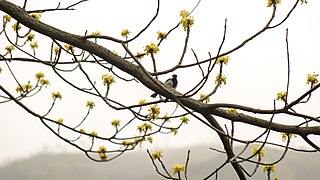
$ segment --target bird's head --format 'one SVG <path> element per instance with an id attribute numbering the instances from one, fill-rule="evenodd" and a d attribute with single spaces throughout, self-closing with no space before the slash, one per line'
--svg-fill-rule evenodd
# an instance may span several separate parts
<path id="1" fill-rule="evenodd" d="M 173 78 L 177 78 L 177 75 L 175 74 L 172 75 Z"/>

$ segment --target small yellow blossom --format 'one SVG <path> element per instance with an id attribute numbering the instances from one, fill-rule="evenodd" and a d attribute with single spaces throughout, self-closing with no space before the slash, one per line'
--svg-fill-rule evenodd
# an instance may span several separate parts
<path id="1" fill-rule="evenodd" d="M 307 77 L 307 84 L 311 84 L 312 86 L 318 84 L 319 82 L 320 81 L 316 78 L 320 75 L 316 73 L 312 73 L 314 74 L 308 74 Z"/>
<path id="2" fill-rule="evenodd" d="M 31 49 L 35 49 L 39 47 L 37 41 L 35 41 L 35 42 L 30 44 Z"/>
<path id="3" fill-rule="evenodd" d="M 109 86 L 114 83 L 115 83 L 115 80 L 113 76 L 112 75 L 104 74 L 106 75 L 102 75 L 103 85 L 105 86 L 107 84 Z"/>
<path id="4" fill-rule="evenodd" d="M 230 57 L 228 56 L 221 56 L 223 57 L 219 57 L 217 61 L 218 64 L 222 64 L 222 63 L 226 65 L 227 65 L 228 61 L 229 63 Z"/>
<path id="5" fill-rule="evenodd" d="M 185 31 L 189 28 L 194 24 L 194 18 L 191 16 L 189 16 L 189 12 L 185 10 L 182 10 L 180 13 L 181 19 L 180 24 L 184 27 L 184 31 Z"/>
<path id="6" fill-rule="evenodd" d="M 276 175 L 275 180 L 280 180 L 278 176 L 277 177 Z"/>
<path id="7" fill-rule="evenodd" d="M 228 78 L 224 75 L 219 75 L 219 74 L 216 76 L 215 83 L 218 84 L 220 87 L 223 83 L 225 86 L 227 79 Z"/>
<path id="8" fill-rule="evenodd" d="M 86 107 L 89 107 L 89 109 L 93 109 L 94 106 L 95 108 L 95 103 L 92 101 L 87 101 Z"/>
<path id="9" fill-rule="evenodd" d="M 288 93 L 284 92 L 279 92 L 278 94 L 277 92 L 277 96 L 276 100 L 279 100 L 286 101 L 286 94 Z"/>
<path id="10" fill-rule="evenodd" d="M 282 3 L 281 2 L 281 0 L 269 0 L 268 1 L 267 7 L 271 7 L 273 5 L 273 1 L 274 1 L 275 5 Z"/>
<path id="11" fill-rule="evenodd" d="M 41 16 L 41 14 L 37 13 L 32 13 L 31 15 L 34 19 L 39 20 L 40 20 Z"/>
<path id="12" fill-rule="evenodd" d="M 190 121 L 188 117 L 186 116 L 181 117 L 180 119 L 184 124 L 188 124 L 189 120 Z"/>
<path id="13" fill-rule="evenodd" d="M 60 52 L 61 48 L 59 46 L 55 46 L 54 49 L 55 56 L 56 54 L 57 56 Z"/>
<path id="14" fill-rule="evenodd" d="M 40 72 L 38 72 L 35 76 L 38 81 L 43 78 L 44 78 L 44 73 Z"/>
<path id="15" fill-rule="evenodd" d="M 95 31 L 97 32 L 92 32 L 91 35 L 97 36 L 101 36 L 101 32 L 99 31 Z"/>
<path id="16" fill-rule="evenodd" d="M 167 38 L 166 37 L 167 33 L 166 32 L 162 32 L 158 31 L 157 33 L 158 37 L 157 35 L 157 40 L 161 39 L 160 40 Z"/>
<path id="17" fill-rule="evenodd" d="M 91 131 L 89 134 L 93 137 L 97 137 L 98 136 L 98 132 L 94 131 Z"/>
<path id="18" fill-rule="evenodd" d="M 11 20 L 11 16 L 7 14 L 3 16 L 5 20 L 5 22 L 10 22 Z"/>
<path id="19" fill-rule="evenodd" d="M 97 152 L 98 152 L 98 153 L 100 160 L 105 160 L 109 157 L 106 155 L 107 149 L 104 147 L 106 146 L 100 146 Z"/>
<path id="20" fill-rule="evenodd" d="M 262 170 L 263 172 L 267 172 L 269 175 L 271 172 L 275 172 L 275 165 L 273 164 L 271 165 L 263 165 Z M 265 164 L 268 164 L 266 161 Z"/>
<path id="21" fill-rule="evenodd" d="M 143 105 L 147 103 L 146 99 L 143 99 L 139 100 L 139 105 Z"/>
<path id="22" fill-rule="evenodd" d="M 111 124 L 111 125 L 115 127 L 119 127 L 120 125 L 121 120 L 120 119 L 116 119 L 112 121 Z"/>
<path id="23" fill-rule="evenodd" d="M 203 99 L 205 103 L 211 102 L 210 101 L 210 97 L 207 97 L 205 100 L 204 98 L 208 95 L 206 94 L 200 94 L 200 98 L 202 101 Z"/>
<path id="24" fill-rule="evenodd" d="M 261 148 L 260 144 L 259 146 L 254 146 L 252 150 L 252 155 L 253 153 L 255 157 L 263 158 L 265 153 L 265 148 Z"/>
<path id="25" fill-rule="evenodd" d="M 2 72 L 2 68 L 0 66 L 0 74 Z"/>
<path id="26" fill-rule="evenodd" d="M 58 91 L 54 92 L 52 92 L 52 97 L 53 99 L 57 99 L 57 98 L 61 100 L 62 98 L 62 96 L 60 92 Z"/>
<path id="27" fill-rule="evenodd" d="M 169 118 L 168 113 L 165 113 L 163 117 L 164 121 L 166 122 L 170 122 L 170 116 Z"/>
<path id="28" fill-rule="evenodd" d="M 64 120 L 61 118 L 59 118 L 56 122 L 59 124 L 63 124 Z"/>
<path id="29" fill-rule="evenodd" d="M 121 36 L 125 37 L 129 35 L 131 32 L 127 29 L 123 29 L 121 32 Z"/>
<path id="30" fill-rule="evenodd" d="M 18 23 L 16 23 L 18 22 L 14 23 L 12 27 L 14 31 L 19 31 L 21 29 L 21 25 L 20 22 L 18 26 Z"/>
<path id="31" fill-rule="evenodd" d="M 68 51 L 74 52 L 75 47 L 73 45 L 65 44 L 64 46 L 67 52 Z"/>
<path id="32" fill-rule="evenodd" d="M 145 133 L 149 130 L 152 131 L 152 125 L 149 123 L 144 123 L 142 124 L 137 126 L 137 130 L 141 133 Z"/>
<path id="33" fill-rule="evenodd" d="M 281 133 L 281 135 L 282 141 L 286 141 L 288 139 L 286 138 L 292 139 L 292 137 L 295 138 L 298 136 L 296 134 L 286 133 Z"/>
<path id="34" fill-rule="evenodd" d="M 35 34 L 31 33 L 27 36 L 27 41 L 31 41 L 29 42 L 33 41 L 33 40 L 35 36 Z"/>
<path id="35" fill-rule="evenodd" d="M 305 2 L 307 5 L 308 1 L 306 0 L 299 0 L 301 1 L 301 5 L 303 5 Z"/>
<path id="36" fill-rule="evenodd" d="M 107 151 L 105 147 L 106 146 L 100 146 L 98 150 L 98 153 L 105 153 Z"/>
<path id="37" fill-rule="evenodd" d="M 148 136 L 147 139 L 152 145 L 153 142 L 153 138 L 150 136 Z"/>
<path id="38" fill-rule="evenodd" d="M 227 108 L 227 111 L 233 113 L 238 113 L 238 111 L 234 108 Z"/>
<path id="39" fill-rule="evenodd" d="M 152 159 L 154 160 L 162 158 L 163 156 L 162 157 L 163 151 L 159 150 L 158 150 L 152 153 Z"/>
<path id="40" fill-rule="evenodd" d="M 156 54 L 159 50 L 159 49 L 158 45 L 157 45 L 153 43 L 149 44 L 151 45 L 146 45 L 145 50 L 145 51 L 147 55 L 150 54 Z"/>
<path id="41" fill-rule="evenodd" d="M 45 85 L 47 88 L 47 85 L 51 85 L 50 84 L 49 80 L 44 79 L 40 79 L 39 83 L 41 84 L 39 85 Z"/>
<path id="42" fill-rule="evenodd" d="M 136 142 L 125 140 L 123 142 L 122 140 L 122 145 L 128 146 L 129 145 L 134 145 L 135 143 Z"/>
<path id="43" fill-rule="evenodd" d="M 173 175 L 177 174 L 178 173 L 179 174 L 181 172 L 185 172 L 185 165 L 183 164 L 174 164 L 173 169 L 172 167 L 173 171 Z"/>
<path id="44" fill-rule="evenodd" d="M 15 49 L 13 45 L 9 45 L 11 46 L 7 46 L 6 45 L 5 50 L 10 53 Z"/>
<path id="45" fill-rule="evenodd" d="M 171 130 L 175 136 L 178 132 L 178 129 L 176 128 L 171 128 Z"/>
<path id="46" fill-rule="evenodd" d="M 180 16 L 183 18 L 188 17 L 189 16 L 189 12 L 187 10 L 183 10 L 180 12 Z"/>
<path id="47" fill-rule="evenodd" d="M 85 129 L 82 128 L 78 131 L 80 131 L 80 133 L 86 133 Z"/>
<path id="48" fill-rule="evenodd" d="M 151 106 L 149 110 L 148 108 L 149 114 L 149 118 L 154 120 L 158 119 L 158 115 L 160 114 L 160 108 L 155 104 Z"/>
<path id="49" fill-rule="evenodd" d="M 144 56 L 146 53 L 142 52 L 137 52 L 136 58 L 139 60 L 141 60 Z"/>
<path id="50" fill-rule="evenodd" d="M 19 93 L 28 92 L 32 89 L 33 85 L 32 86 L 29 82 L 28 84 L 24 84 L 20 86 L 17 86 L 16 90 L 18 93 L 21 92 Z"/>
<path id="51" fill-rule="evenodd" d="M 114 50 L 111 52 L 115 55 L 118 55 L 118 52 Z"/>

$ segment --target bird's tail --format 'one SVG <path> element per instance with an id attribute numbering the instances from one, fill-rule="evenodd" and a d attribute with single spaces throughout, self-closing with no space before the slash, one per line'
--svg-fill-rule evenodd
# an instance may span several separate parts
<path id="1" fill-rule="evenodd" d="M 150 96 L 154 98 L 158 95 L 158 93 L 154 93 Z"/>

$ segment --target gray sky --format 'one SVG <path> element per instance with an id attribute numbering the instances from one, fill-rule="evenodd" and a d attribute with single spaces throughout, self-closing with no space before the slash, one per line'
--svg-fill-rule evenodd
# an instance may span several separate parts
<path id="1" fill-rule="evenodd" d="M 212 102 L 238 103 L 243 105 L 270 109 L 273 105 L 273 100 L 278 92 L 285 91 L 287 70 L 285 34 L 285 29 L 289 28 L 289 40 L 291 71 L 290 101 L 308 89 L 306 82 L 306 75 L 315 72 L 320 73 L 319 53 L 320 45 L 320 27 L 319 23 L 320 13 L 320 1 L 310 0 L 308 4 L 301 6 L 300 3 L 287 22 L 275 29 L 271 29 L 250 42 L 246 46 L 230 55 L 230 62 L 224 69 L 224 73 L 227 77 L 227 85 L 220 88 L 217 94 L 210 98 Z M 233 0 L 218 1 L 212 0 L 203 0 L 192 15 L 195 19 L 195 23 L 191 30 L 191 37 L 185 62 L 191 62 L 195 61 L 189 48 L 193 48 L 201 59 L 208 58 L 208 52 L 216 53 L 222 39 L 224 19 L 228 19 L 226 42 L 221 50 L 226 51 L 239 44 L 245 39 L 262 28 L 270 16 L 272 8 L 266 8 L 267 0 L 249 0 L 245 1 Z M 126 0 L 110 1 L 91 0 L 78 6 L 76 11 L 65 11 L 46 13 L 42 15 L 41 21 L 69 32 L 82 35 L 86 30 L 90 32 L 99 31 L 103 34 L 120 38 L 121 29 L 129 29 L 133 35 L 146 25 L 155 12 L 155 0 L 138 0 L 134 1 Z M 0 126 L 1 144 L 0 163 L 27 156 L 42 151 L 58 152 L 67 150 L 75 151 L 50 132 L 36 119 L 11 102 L 0 106 L 2 126 Z M 60 90 L 64 96 L 62 100 L 54 111 L 52 115 L 61 116 L 67 121 L 80 114 L 79 120 L 85 113 L 85 103 L 88 99 L 72 92 L 70 88 L 62 87 L 55 75 L 49 69 L 35 65 L 15 64 L 14 72 L 24 72 L 17 75 L 21 81 L 33 80 L 35 72 L 43 71 L 52 85 L 39 97 L 27 103 L 35 110 L 44 112 L 49 103 L 45 104 L 46 100 L 50 102 L 48 95 L 53 91 Z M 156 42 L 156 32 L 169 30 L 176 25 L 179 20 L 179 12 L 184 9 L 191 10 L 198 0 L 162 0 L 159 17 L 146 33 L 142 35 L 140 39 L 129 45 L 135 51 L 143 51 L 143 47 L 151 42 Z M 216 134 L 192 118 L 190 123 L 182 128 L 176 136 L 168 135 L 157 136 L 152 148 L 160 148 L 172 146 L 185 146 L 198 143 L 206 143 L 210 145 L 217 143 Z M 160 61 L 159 68 L 163 69 L 177 62 L 183 45 L 185 35 L 181 26 L 160 46 L 160 53 L 155 56 Z M 136 102 L 140 99 L 152 100 L 149 97 L 152 92 L 141 87 L 140 91 L 137 85 L 136 97 L 129 97 L 125 96 L 127 89 L 116 84 L 111 95 L 125 102 Z M 197 81 L 195 74 L 187 70 L 177 70 L 179 84 L 177 90 L 184 93 L 191 87 L 191 83 Z M 105 117 L 105 106 L 96 101 L 97 107 L 93 109 L 93 115 L 89 129 L 95 130 L 101 128 L 106 123 L 98 120 Z M 298 107 L 298 110 L 313 115 L 319 114 L 319 108 L 320 93 L 316 91 L 310 105 Z M 283 0 L 282 4 L 278 5 L 278 9 L 274 24 L 282 20 L 285 14 L 293 5 L 294 0 Z M 39 0 L 30 0 L 27 7 L 31 9 L 56 7 L 58 1 L 52 0 L 45 3 Z M 236 133 L 247 139 L 260 129 L 243 126 Z M 12 88 L 13 94 L 16 85 L 5 71 L 0 75 L 0 83 Z M 121 54 L 121 48 L 110 43 L 104 43 L 111 50 L 115 50 Z M 113 111 L 108 117 L 126 119 L 126 114 L 120 115 Z M 99 78 L 104 72 L 100 71 L 94 72 L 91 66 L 87 69 Z M 292 119 L 278 116 L 277 121 L 286 123 Z M 149 68 L 151 64 L 150 60 L 144 58 L 141 62 Z M 214 85 L 213 81 L 212 86 L 208 86 L 200 93 L 208 93 Z M 281 141 L 279 134 L 273 134 L 273 139 L 277 142 Z M 81 83 L 81 77 L 73 77 L 77 83 Z M 1 53 L 7 44 L 0 43 Z M 71 1 L 61 1 L 63 5 L 68 5 Z M 37 39 L 40 43 L 43 36 L 38 35 Z M 170 74 L 159 78 L 164 81 Z M 46 53 L 39 53 L 40 56 L 47 57 Z M 22 5 L 21 1 L 13 0 L 17 4 Z M 295 145 L 302 145 L 296 140 Z M 219 120 L 222 124 L 228 121 Z M 47 47 L 40 44 L 42 49 Z M 1 68 L 5 63 L 0 63 Z"/>

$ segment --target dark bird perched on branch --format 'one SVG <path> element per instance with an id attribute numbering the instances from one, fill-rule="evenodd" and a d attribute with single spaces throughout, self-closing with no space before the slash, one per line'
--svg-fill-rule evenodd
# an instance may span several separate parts
<path id="1" fill-rule="evenodd" d="M 175 89 L 176 88 L 178 83 L 177 79 L 177 75 L 175 73 L 174 75 L 173 73 L 172 78 L 167 79 L 165 82 L 165 84 Z M 155 93 L 150 96 L 154 98 L 159 94 L 155 92 Z"/>

